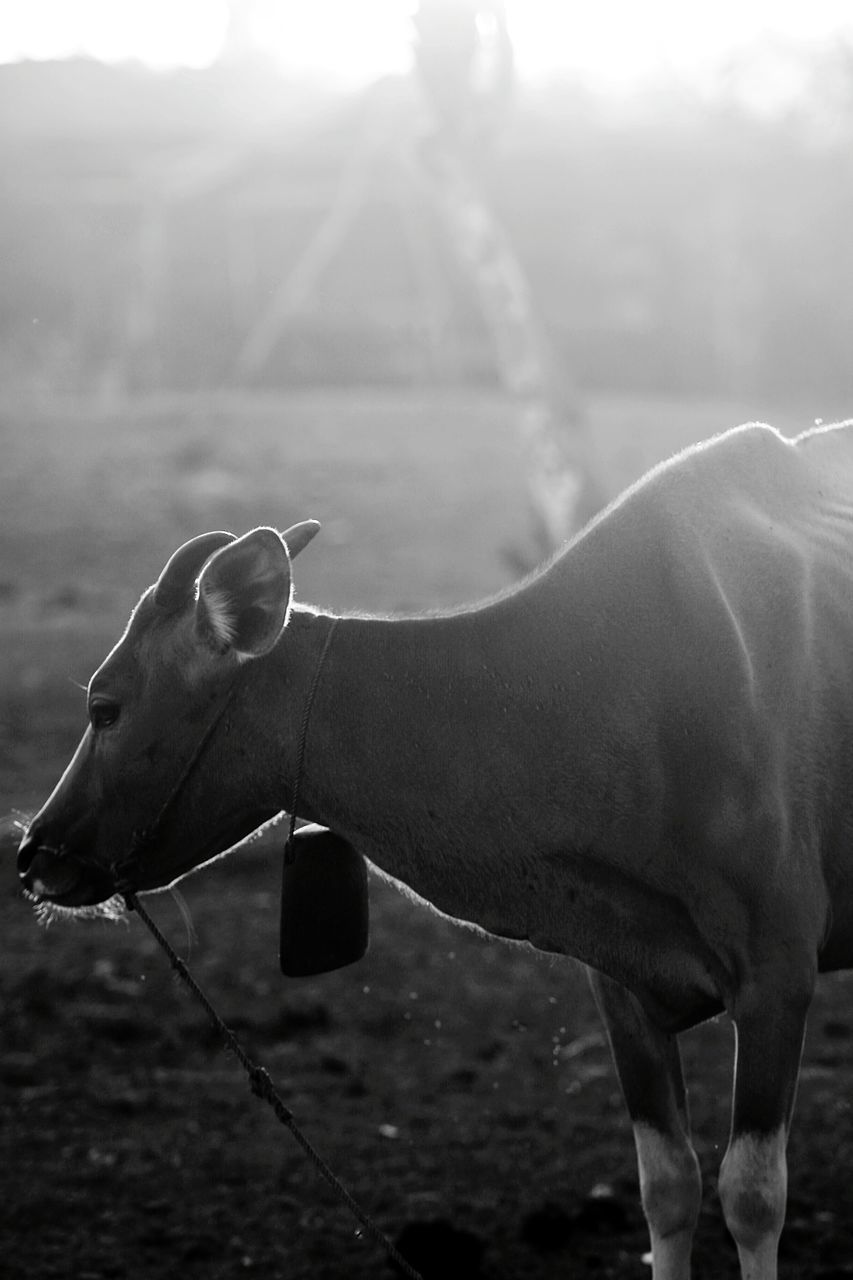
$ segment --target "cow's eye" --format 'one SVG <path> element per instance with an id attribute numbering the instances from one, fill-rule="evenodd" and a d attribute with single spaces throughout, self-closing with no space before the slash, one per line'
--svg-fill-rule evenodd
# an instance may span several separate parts
<path id="1" fill-rule="evenodd" d="M 118 703 L 105 698 L 97 698 L 89 704 L 89 717 L 92 728 L 96 731 L 107 728 L 115 724 L 119 716 L 120 709 Z"/>

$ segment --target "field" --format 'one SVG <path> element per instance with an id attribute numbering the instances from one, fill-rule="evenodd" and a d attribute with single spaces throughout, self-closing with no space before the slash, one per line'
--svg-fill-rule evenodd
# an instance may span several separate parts
<path id="1" fill-rule="evenodd" d="M 5 659 L 0 687 L 0 813 L 4 814 L 0 991 L 0 1277 L 149 1280 L 153 1277 L 353 1280 L 393 1274 L 267 1110 L 251 1097 L 237 1064 L 221 1050 L 140 923 L 79 922 L 40 929 L 16 887 L 14 821 L 39 807 L 82 732 L 84 682 L 117 636 L 135 599 L 179 541 L 207 528 L 244 529 L 316 516 L 325 529 L 297 564 L 297 594 L 329 609 L 409 610 L 457 604 L 506 585 L 513 555 L 529 541 L 523 461 L 509 411 L 500 400 L 358 395 L 164 401 L 118 407 L 19 406 L 0 413 L 4 465 L 0 477 L 0 629 Z M 285 981 L 277 967 L 279 866 L 269 846 L 191 877 L 182 888 L 191 928 L 174 897 L 149 899 L 156 917 L 249 1050 L 267 1066 L 302 1128 L 389 1236 L 418 1233 L 438 1254 L 418 1259 L 426 1276 L 522 1280 L 648 1276 L 631 1135 L 585 979 L 577 965 L 473 936 L 371 881 L 371 950 L 360 965 L 314 980 Z M 782 1248 L 783 1274 L 805 1280 L 853 1275 L 852 981 L 823 979 L 811 1019 L 790 1156 L 789 1217 Z M 590 441 L 610 494 L 675 448 L 753 416 L 793 431 L 809 426 L 810 416 L 763 406 L 601 399 L 589 407 Z M 727 1280 L 738 1273 L 713 1190 L 727 1132 L 733 1034 L 723 1019 L 684 1036 L 696 1142 L 707 1186 L 696 1256 L 696 1276 Z"/>

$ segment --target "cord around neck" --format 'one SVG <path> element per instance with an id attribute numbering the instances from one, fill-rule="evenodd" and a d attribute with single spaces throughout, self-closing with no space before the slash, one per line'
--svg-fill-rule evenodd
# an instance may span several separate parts
<path id="1" fill-rule="evenodd" d="M 318 659 L 306 701 L 299 736 L 293 783 L 288 838 L 285 846 L 284 857 L 286 865 L 292 864 L 295 859 L 294 837 L 298 813 L 299 794 L 301 785 L 309 724 L 315 698 L 318 689 L 323 668 L 337 624 L 338 619 L 333 617 Z"/>

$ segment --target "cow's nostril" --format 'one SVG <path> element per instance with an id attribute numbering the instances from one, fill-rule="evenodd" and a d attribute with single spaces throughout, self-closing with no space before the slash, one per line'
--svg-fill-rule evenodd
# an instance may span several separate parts
<path id="1" fill-rule="evenodd" d="M 73 862 L 68 862 L 60 856 L 59 851 L 48 843 L 43 829 L 32 824 L 25 834 L 18 849 L 17 860 L 18 876 L 24 888 L 40 896 L 63 891 L 79 879 L 81 869 Z"/>
<path id="2" fill-rule="evenodd" d="M 32 864 L 33 859 L 39 848 L 39 842 L 37 834 L 31 826 L 24 835 L 19 846 L 17 856 L 17 868 L 19 877 L 24 878 L 27 874 Z"/>

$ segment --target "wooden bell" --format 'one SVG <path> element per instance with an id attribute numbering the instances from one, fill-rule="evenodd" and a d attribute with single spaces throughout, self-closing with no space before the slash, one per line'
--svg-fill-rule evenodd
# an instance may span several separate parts
<path id="1" fill-rule="evenodd" d="M 311 824 L 296 831 L 291 844 L 285 852 L 282 886 L 280 934 L 280 965 L 282 973 L 289 977 L 313 976 L 341 968 L 362 958 L 368 947 L 369 913 L 366 862 L 347 841 L 321 826 Z"/>

